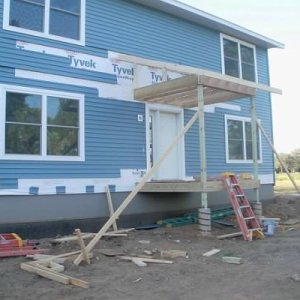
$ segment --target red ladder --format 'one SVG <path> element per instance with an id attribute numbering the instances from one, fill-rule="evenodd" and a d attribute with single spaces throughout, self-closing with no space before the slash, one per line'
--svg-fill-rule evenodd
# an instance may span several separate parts
<path id="1" fill-rule="evenodd" d="M 253 234 L 262 237 L 264 236 L 263 231 L 255 215 L 245 194 L 243 190 L 239 184 L 235 174 L 231 173 L 225 173 L 223 176 L 224 183 L 226 187 L 231 202 L 234 209 L 237 220 L 243 236 L 244 240 L 248 241 L 252 241 Z"/>

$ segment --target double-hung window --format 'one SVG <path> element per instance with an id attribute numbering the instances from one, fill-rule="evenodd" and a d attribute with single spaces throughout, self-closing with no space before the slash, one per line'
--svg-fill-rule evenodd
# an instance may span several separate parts
<path id="1" fill-rule="evenodd" d="M 73 43 L 84 44 L 85 0 L 5 0 L 4 11 L 4 29 L 6 29 L 29 34 Z"/>
<path id="2" fill-rule="evenodd" d="M 66 94 L 58 92 L 38 90 L 33 90 L 25 88 L 4 88 L 3 95 L 5 109 L 2 116 L 4 123 L 4 137 L 2 153 L 3 158 L 12 159 L 30 159 L 37 160 L 41 159 L 58 160 L 84 160 L 84 133 L 83 126 L 84 122 L 83 117 L 84 101 L 83 96 L 75 94 Z"/>
<path id="3" fill-rule="evenodd" d="M 226 159 L 228 163 L 233 162 L 253 162 L 252 139 L 252 132 L 251 119 L 247 118 L 235 116 L 231 116 L 225 115 L 225 125 L 226 147 Z M 257 158 L 261 163 L 261 141 L 260 132 L 257 128 Z"/>
<path id="4" fill-rule="evenodd" d="M 233 38 L 221 35 L 222 52 L 223 62 L 222 61 L 223 69 L 223 73 L 227 75 L 239 78 L 246 80 L 255 82 L 257 77 L 256 72 L 256 54 L 255 47 L 253 46 Z"/>

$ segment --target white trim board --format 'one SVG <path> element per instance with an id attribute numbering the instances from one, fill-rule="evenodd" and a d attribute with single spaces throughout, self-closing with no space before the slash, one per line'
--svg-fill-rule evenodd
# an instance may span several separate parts
<path id="1" fill-rule="evenodd" d="M 110 185 L 115 185 L 116 188 L 116 192 L 128 192 L 132 190 L 137 182 L 142 178 L 146 171 L 145 169 L 120 169 L 120 178 L 69 178 L 63 179 L 59 178 L 53 179 L 41 179 L 37 178 L 29 179 L 18 179 L 18 189 L 0 189 L 0 195 L 28 195 L 31 188 L 38 188 L 38 195 L 50 195 L 57 194 L 56 189 L 58 187 L 65 187 L 65 194 L 86 194 L 86 186 L 94 186 L 94 193 L 105 193 L 105 186 Z"/>

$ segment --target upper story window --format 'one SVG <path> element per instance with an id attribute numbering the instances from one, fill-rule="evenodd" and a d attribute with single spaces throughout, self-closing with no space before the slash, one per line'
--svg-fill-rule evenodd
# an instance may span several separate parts
<path id="1" fill-rule="evenodd" d="M 223 59 L 222 63 L 223 67 L 223 73 L 227 75 L 255 82 L 257 77 L 256 74 L 256 56 L 255 47 L 253 46 L 233 38 L 221 35 L 222 44 L 222 55 Z"/>
<path id="2" fill-rule="evenodd" d="M 248 118 L 236 116 L 225 115 L 225 128 L 226 150 L 226 159 L 227 163 L 249 163 L 253 161 L 252 142 L 252 129 L 251 120 Z M 257 158 L 260 163 L 261 161 L 261 141 L 260 132 L 257 128 Z"/>
<path id="3" fill-rule="evenodd" d="M 2 105 L 5 109 L 0 117 L 4 121 L 0 126 L 3 131 L 3 143 L 1 143 L 4 147 L 0 150 L 2 158 L 12 159 L 49 160 L 84 160 L 84 109 L 83 98 L 81 95 L 24 88 L 17 88 L 4 87 L 2 95 L 4 97 Z"/>
<path id="4" fill-rule="evenodd" d="M 85 4 L 85 0 L 5 0 L 4 5 L 4 29 L 58 40 L 68 42 L 79 44 L 84 44 Z"/>

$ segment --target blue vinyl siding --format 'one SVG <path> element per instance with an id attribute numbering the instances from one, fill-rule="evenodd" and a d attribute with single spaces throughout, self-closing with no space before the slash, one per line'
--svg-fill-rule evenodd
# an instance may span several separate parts
<path id="1" fill-rule="evenodd" d="M 128 0 L 86 0 L 86 43 L 84 47 L 0 29 L 0 84 L 9 84 L 19 86 L 42 88 L 58 91 L 85 94 L 85 150 L 86 160 L 81 162 L 25 161 L 17 161 L 1 160 L 0 173 L 0 188 L 17 187 L 16 174 L 21 178 L 116 178 L 120 176 L 120 169 L 146 169 L 146 145 L 145 122 L 138 122 L 137 115 L 145 115 L 145 107 L 144 103 L 130 102 L 100 98 L 96 89 L 79 86 L 16 78 L 14 69 L 20 69 L 114 84 L 118 81 L 114 75 L 73 68 L 70 67 L 70 59 L 46 54 L 21 50 L 16 48 L 16 41 L 23 41 L 107 58 L 107 51 L 113 51 L 163 61 L 182 64 L 221 72 L 220 33 L 161 12 L 137 4 Z M 250 116 L 249 101 L 235 100 L 230 103 L 242 106 L 241 112 L 221 109 L 217 108 L 215 114 L 207 113 L 205 117 L 208 171 L 211 176 L 225 171 L 251 172 L 252 164 L 226 164 L 225 145 L 224 114 Z M 186 176 L 199 175 L 199 136 L 198 127 L 196 123 L 185 137 L 186 165 Z M 259 92 L 257 98 L 258 117 L 271 137 L 272 128 L 270 98 L 268 94 Z M 259 83 L 269 84 L 267 50 L 257 48 L 257 66 Z M 273 154 L 263 139 L 263 162 L 260 166 L 260 173 L 265 174 L 273 173 Z M 193 111 L 185 110 L 185 123 L 193 116 Z M 2 22 L 3 0 L 0 0 L 0 13 Z M 87 187 L 87 192 L 92 192 L 92 187 Z"/>
<path id="2" fill-rule="evenodd" d="M 18 188 L 18 179 L 16 178 L 1 178 L 0 176 L 0 190 L 3 189 L 14 189 Z M 14 177 L 16 176 L 15 174 Z"/>
<path id="3" fill-rule="evenodd" d="M 99 1 L 95 0 L 88 0 L 87 12 L 86 39 L 87 46 L 108 49 L 112 51 L 124 53 L 154 59 L 199 67 L 219 71 L 221 70 L 220 51 L 220 40 L 219 33 L 196 25 L 161 12 L 138 5 L 130 1 L 118 0 L 105 0 L 101 1 L 101 7 L 99 10 Z"/>

